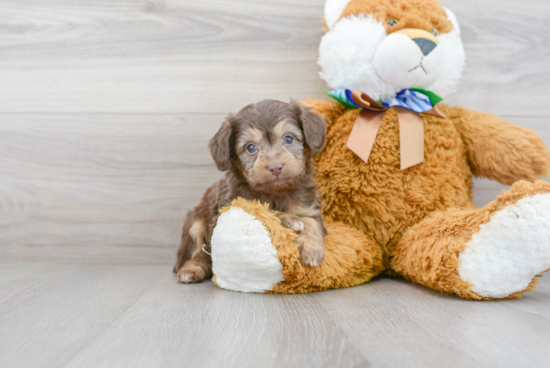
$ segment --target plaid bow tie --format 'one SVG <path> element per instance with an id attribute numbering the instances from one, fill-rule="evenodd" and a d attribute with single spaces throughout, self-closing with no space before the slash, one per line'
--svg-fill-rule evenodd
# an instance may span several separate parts
<path id="1" fill-rule="evenodd" d="M 348 140 L 347 147 L 359 156 L 363 161 L 367 162 L 373 147 L 380 126 L 386 111 L 390 108 L 396 108 L 398 117 L 400 137 L 401 171 L 424 162 L 424 131 L 423 122 L 419 112 L 443 118 L 447 117 L 436 106 L 443 99 L 434 93 L 421 88 L 410 88 L 400 92 L 393 98 L 376 102 L 366 94 L 358 90 L 343 89 L 326 92 L 331 97 L 350 108 L 361 108 L 362 110 L 358 116 Z"/>
<path id="2" fill-rule="evenodd" d="M 432 109 L 443 100 L 440 96 L 430 91 L 420 88 L 415 87 L 410 89 L 405 89 L 399 92 L 395 97 L 378 101 L 380 104 L 389 108 L 398 106 L 403 107 L 418 113 L 422 113 Z M 328 95 L 346 106 L 350 108 L 363 108 L 352 98 L 353 91 L 348 89 L 338 89 L 329 92 L 325 90 Z"/>

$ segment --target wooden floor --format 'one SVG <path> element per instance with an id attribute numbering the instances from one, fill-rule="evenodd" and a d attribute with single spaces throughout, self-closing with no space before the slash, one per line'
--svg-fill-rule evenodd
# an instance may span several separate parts
<path id="1" fill-rule="evenodd" d="M 0 264 L 0 367 L 342 367 L 545 367 L 550 360 L 550 284 L 546 284 L 523 299 L 495 303 L 465 301 L 437 293 L 401 280 L 382 278 L 358 287 L 303 295 L 265 295 L 237 293 L 218 289 L 210 281 L 197 285 L 178 285 L 166 265 L 75 265 L 24 262 Z"/>
<path id="2" fill-rule="evenodd" d="M 91 367 L 463 367 L 547 367 L 550 360 L 550 284 L 546 283 L 523 299 L 498 302 L 471 302 L 440 294 L 402 280 L 381 278 L 357 287 L 303 295 L 269 295 L 236 293 L 216 288 L 210 281 L 196 285 L 178 285 L 166 265 L 131 264 L 75 265 L 26 262 L 0 264 L 0 367 Z"/>
<path id="3" fill-rule="evenodd" d="M 216 289 L 211 282 L 189 286 L 177 285 L 171 271 L 183 217 L 196 203 L 205 187 L 220 177 L 205 146 L 227 114 L 259 99 L 320 98 L 317 58 L 322 29 L 322 0 L 0 0 L 0 368 L 57 367 L 468 367 L 543 367 L 550 363 L 550 281 L 543 279 L 540 288 L 520 300 L 489 303 L 465 301 L 442 295 L 404 281 L 382 278 L 360 287 L 302 295 L 278 296 L 241 294 Z M 550 144 L 550 0 L 441 0 L 459 17 L 467 55 L 467 65 L 459 91 L 447 102 L 498 114 L 521 126 L 533 128 Z M 506 187 L 483 179 L 475 179 L 474 204 L 484 206 Z"/>

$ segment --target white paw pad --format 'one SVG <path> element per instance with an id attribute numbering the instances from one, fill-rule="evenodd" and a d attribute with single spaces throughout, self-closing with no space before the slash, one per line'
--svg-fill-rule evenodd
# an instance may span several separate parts
<path id="1" fill-rule="evenodd" d="M 277 251 L 271 242 L 270 234 L 261 222 L 240 208 L 231 208 L 229 211 L 222 213 L 218 219 L 211 241 L 213 269 L 218 285 L 225 289 L 244 292 L 264 292 L 272 289 L 278 283 L 284 280 L 282 273 L 282 266 L 277 257 Z"/>
<path id="2" fill-rule="evenodd" d="M 480 226 L 480 231 L 475 233 L 459 257 L 460 265 L 458 271 L 462 279 L 472 284 L 472 291 L 481 296 L 493 298 L 502 298 L 525 289 L 534 277 L 550 268 L 550 194 L 538 194 L 532 197 L 523 198 L 514 205 L 508 206 L 493 215 L 489 222 Z"/>

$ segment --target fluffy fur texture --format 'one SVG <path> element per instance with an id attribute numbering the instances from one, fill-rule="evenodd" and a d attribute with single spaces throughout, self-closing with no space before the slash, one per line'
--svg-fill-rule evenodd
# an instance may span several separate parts
<path id="1" fill-rule="evenodd" d="M 425 162 L 401 172 L 399 163 L 398 126 L 396 113 L 391 110 L 386 114 L 368 162 L 363 162 L 345 147 L 358 111 L 345 108 L 334 102 L 311 101 L 313 105 L 326 116 L 329 123 L 327 148 L 317 157 L 319 187 L 324 200 L 323 213 L 328 218 L 350 224 L 363 231 L 383 249 L 385 272 L 391 275 L 403 275 L 411 280 L 440 291 L 453 293 L 469 299 L 484 299 L 469 288 L 469 284 L 461 280 L 457 272 L 459 253 L 479 228 L 463 227 L 470 222 L 461 218 L 475 209 L 471 201 L 471 181 L 472 171 L 479 176 L 484 176 L 507 183 L 523 179 L 534 181 L 541 175 L 547 175 L 550 160 L 546 147 L 536 132 L 515 126 L 493 115 L 444 106 L 440 107 L 448 117 L 446 120 L 422 114 L 425 128 Z M 538 181 L 532 188 L 526 183 L 514 187 L 510 194 L 516 199 L 548 192 L 550 184 Z M 461 239 L 449 232 L 449 228 L 461 233 Z M 440 259 L 454 259 L 450 264 L 441 263 Z M 449 271 L 454 278 L 440 276 Z M 517 289 L 512 295 L 519 296 L 522 291 Z"/>
<path id="2" fill-rule="evenodd" d="M 282 266 L 277 257 L 277 250 L 272 244 L 270 233 L 260 221 L 240 208 L 235 207 L 228 210 L 219 217 L 212 238 L 212 246 L 215 250 L 212 254 L 213 271 L 216 276 L 216 281 L 219 286 L 225 289 L 244 292 L 265 292 L 272 289 L 278 283 L 284 281 Z M 288 240 L 294 241 L 295 236 Z"/>
<path id="3" fill-rule="evenodd" d="M 269 291 L 290 293 L 353 285 L 363 278 L 348 275 L 365 273 L 364 281 L 380 273 L 403 277 L 438 291 L 476 300 L 516 298 L 533 289 L 537 282 L 534 277 L 549 267 L 550 239 L 547 232 L 550 225 L 549 203 L 550 183 L 536 180 L 549 174 L 550 154 L 540 136 L 534 131 L 516 126 L 493 115 L 439 104 L 446 118 L 420 114 L 424 127 L 424 162 L 405 170 L 400 169 L 399 125 L 395 109 L 389 109 L 385 114 L 368 161 L 364 162 L 345 146 L 359 112 L 334 101 L 310 101 L 306 104 L 325 117 L 327 125 L 327 146 L 316 158 L 318 184 L 323 200 L 322 210 L 328 231 L 325 262 L 315 270 L 300 265 L 295 245 L 283 238 L 293 236 L 291 231 L 280 226 L 266 208 L 246 202 L 233 203 L 261 221 L 270 233 L 273 246 L 277 249 L 284 279 Z M 371 62 L 379 45 L 404 28 L 414 28 L 427 32 L 435 28 L 439 31 L 437 48 L 441 48 L 442 73 L 429 88 L 442 95 L 452 91 L 459 79 L 463 57 L 456 18 L 435 0 L 352 0 L 343 5 L 334 0 L 325 17 L 329 28 L 320 48 L 323 75 L 332 88 L 358 88 L 378 99 L 398 89 L 381 79 Z M 484 208 L 476 209 L 472 202 L 472 175 L 493 179 L 513 187 Z M 445 37 L 449 39 L 450 52 L 444 51 Z M 337 238 L 332 226 L 337 225 L 342 231 Z M 382 23 L 389 19 L 399 20 L 398 24 Z M 322 268 L 333 264 L 334 259 L 338 267 Z M 453 57 L 460 61 L 452 65 Z"/>
<path id="4" fill-rule="evenodd" d="M 344 9 L 351 0 L 327 0 L 325 4 L 324 15 L 325 23 L 327 27 L 332 28 L 337 21 L 338 21 L 341 16 Z"/>
<path id="5" fill-rule="evenodd" d="M 230 114 L 210 143 L 210 150 L 218 168 L 226 173 L 225 177 L 206 190 L 198 206 L 188 214 L 183 226 L 182 239 L 174 269 L 180 282 L 188 283 L 201 281 L 211 274 L 211 258 L 202 250 L 203 244 L 210 244 L 213 230 L 221 208 L 230 204 L 233 199 L 240 197 L 259 200 L 270 204 L 285 225 L 292 228 L 300 234 L 296 241 L 305 263 L 317 266 L 323 259 L 323 237 L 325 233 L 320 212 L 320 197 L 316 191 L 316 184 L 314 180 L 313 154 L 322 150 L 326 137 L 326 128 L 322 118 L 296 102 L 287 103 L 269 100 L 247 106 L 235 115 Z"/>
<path id="6" fill-rule="evenodd" d="M 223 208 L 213 241 L 213 256 L 217 251 L 226 256 L 214 256 L 214 280 L 219 286 L 230 290 L 254 292 L 260 292 L 269 283 L 264 283 L 265 275 L 276 275 L 282 269 L 283 280 L 270 289 L 265 289 L 269 293 L 302 293 L 357 285 L 368 281 L 382 271 L 381 250 L 376 244 L 361 232 L 343 224 L 330 222 L 325 224 L 328 234 L 325 238 L 325 261 L 316 267 L 304 265 L 295 242 L 296 234 L 291 230 L 282 226 L 280 221 L 274 213 L 269 211 L 269 206 L 255 201 L 248 201 L 241 198 L 233 201 L 231 207 Z M 244 211 L 250 217 L 236 227 L 234 211 Z M 265 234 L 270 234 L 272 249 L 264 250 L 265 242 Z M 273 250 L 277 251 L 278 265 L 273 263 Z M 261 222 L 263 229 L 257 227 L 255 221 Z M 228 267 L 232 267 L 229 272 L 225 272 Z"/>
<path id="7" fill-rule="evenodd" d="M 498 298 L 519 298 L 527 291 L 533 290 L 538 281 L 533 278 L 545 270 L 539 262 L 548 262 L 548 253 L 533 254 L 538 249 L 549 251 L 550 238 L 542 239 L 537 235 L 542 231 L 547 231 L 542 228 L 530 228 L 525 232 L 518 232 L 515 241 L 499 244 L 503 251 L 500 257 L 491 257 L 491 266 L 485 263 L 486 269 L 479 269 L 477 273 L 472 268 L 479 266 L 477 257 L 468 248 L 488 223 L 492 223 L 490 230 L 493 234 L 510 232 L 509 223 L 499 220 L 500 214 L 514 209 L 522 200 L 544 202 L 539 195 L 550 193 L 550 183 L 539 181 L 532 184 L 526 181 L 519 181 L 507 192 L 503 192 L 497 199 L 481 209 L 451 209 L 434 213 L 408 230 L 399 243 L 392 264 L 392 268 L 407 279 L 438 291 L 457 295 L 466 299 L 487 300 Z M 526 257 L 537 258 L 538 272 L 529 266 L 525 269 L 517 269 L 510 275 L 510 268 L 527 266 L 516 258 L 520 254 Z M 514 286 L 501 293 L 486 292 L 491 289 L 502 291 L 502 279 L 515 278 Z M 501 274 L 492 274 L 493 279 L 483 285 L 475 285 L 470 282 L 481 278 L 488 280 L 485 274 L 492 271 L 505 272 Z M 483 249 L 492 253 L 494 241 L 498 238 L 493 238 L 491 243 L 477 244 L 474 252 Z M 544 211 L 536 211 L 537 205 L 527 212 L 536 212 L 535 216 L 542 215 Z M 548 226 L 549 218 L 543 218 L 542 222 Z M 461 270 L 461 261 L 466 261 L 465 268 Z M 466 280 L 461 277 L 461 272 L 470 279 Z M 536 230 L 536 234 L 530 234 L 530 230 Z M 517 226 L 522 221 L 518 221 L 513 225 Z"/>
<path id="8" fill-rule="evenodd" d="M 534 277 L 550 268 L 550 194 L 538 194 L 531 197 L 523 198 L 513 205 L 510 205 L 495 213 L 487 223 L 480 225 L 480 229 L 467 244 L 467 248 L 460 254 L 458 272 L 461 278 L 472 285 L 472 291 L 479 295 L 486 297 L 499 298 L 505 297 L 528 287 Z"/>
<path id="9" fill-rule="evenodd" d="M 454 14 L 450 10 L 445 9 L 434 0 L 388 0 L 384 1 L 372 0 L 351 0 L 344 8 L 338 22 L 331 26 L 321 41 L 318 62 L 322 69 L 320 76 L 334 89 L 358 89 L 368 94 L 376 100 L 394 97 L 402 89 L 414 87 L 422 87 L 433 91 L 444 98 L 456 90 L 461 77 L 465 61 L 464 49 L 460 37 L 460 30 Z M 436 31 L 438 46 L 425 56 L 414 40 L 399 32 L 411 28 L 424 31 L 429 39 L 432 35 Z M 329 10 L 324 19 L 335 19 L 335 13 Z M 399 23 L 394 26 L 387 25 L 387 20 L 395 20 Z"/>
<path id="10" fill-rule="evenodd" d="M 399 127 L 396 111 L 392 109 L 387 112 L 382 123 L 369 159 L 367 164 L 345 146 L 360 109 L 344 109 L 341 104 L 330 102 L 312 102 L 319 112 L 326 114 L 329 124 L 326 149 L 316 157 L 318 169 L 318 179 L 323 200 L 323 214 L 328 218 L 350 224 L 367 234 L 383 248 L 385 268 L 391 272 L 391 260 L 396 246 L 404 231 L 421 220 L 432 212 L 452 207 L 465 208 L 473 208 L 471 194 L 471 172 L 468 165 L 466 148 L 453 121 L 452 110 L 446 107 L 442 109 L 452 119 L 443 119 L 423 114 L 425 141 L 424 163 L 402 171 L 400 167 Z"/>
<path id="11" fill-rule="evenodd" d="M 496 295 L 473 291 L 473 285 L 461 277 L 459 271 L 459 258 L 481 226 L 491 220 L 492 216 L 523 199 L 550 192 L 550 184 L 541 180 L 533 184 L 526 181 L 516 183 L 510 190 L 482 209 L 476 209 L 471 202 L 471 182 L 472 172 L 505 182 L 514 178 L 534 181 L 537 177 L 548 173 L 549 157 L 540 137 L 533 131 L 524 128 L 502 129 L 511 125 L 495 116 L 446 106 L 441 107 L 449 119 L 443 119 L 423 114 L 426 141 L 425 160 L 423 164 L 401 171 L 399 163 L 398 126 L 396 113 L 391 109 L 385 116 L 368 163 L 363 162 L 344 146 L 358 113 L 335 102 L 309 101 L 315 110 L 325 116 L 329 125 L 325 150 L 317 156 L 318 179 L 323 200 L 323 212 L 329 236 L 325 238 L 325 261 L 316 271 L 315 277 L 306 277 L 308 268 L 303 268 L 295 244 L 280 241 L 282 233 L 294 237 L 292 231 L 279 225 L 278 220 L 263 207 L 246 202 L 232 203 L 261 221 L 271 234 L 272 244 L 277 249 L 285 280 L 269 291 L 288 293 L 313 291 L 354 285 L 384 272 L 390 275 L 401 275 L 412 281 L 442 292 L 454 294 L 467 299 L 484 300 L 494 299 Z M 537 282 L 532 276 L 528 285 L 519 289 L 508 289 L 510 295 L 499 295 L 498 298 L 516 298 L 533 289 Z M 543 244 L 535 248 L 526 234 L 513 245 L 518 253 L 525 249 L 549 249 Z M 338 236 L 331 237 L 335 221 L 345 223 L 362 232 L 353 232 L 345 225 L 336 223 L 342 231 Z M 337 261 L 338 267 L 328 270 L 321 267 L 332 264 L 332 259 L 340 260 L 346 255 L 345 262 Z M 502 227 L 492 228 L 493 232 L 505 231 L 508 223 L 499 222 Z M 509 257 L 503 263 L 513 263 L 518 254 L 509 253 Z M 357 274 L 366 273 L 360 278 L 349 275 L 350 270 Z M 545 271 L 528 269 L 523 274 Z M 516 284 L 526 283 L 524 278 Z M 289 247 L 280 248 L 283 242 Z"/>

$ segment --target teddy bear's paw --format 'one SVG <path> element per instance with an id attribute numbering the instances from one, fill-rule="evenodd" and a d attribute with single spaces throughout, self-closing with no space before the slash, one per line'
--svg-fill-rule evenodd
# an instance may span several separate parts
<path id="1" fill-rule="evenodd" d="M 462 279 L 473 285 L 470 289 L 481 296 L 491 298 L 504 298 L 526 289 L 534 277 L 550 269 L 550 194 L 538 194 L 520 200 L 515 204 L 509 205 L 491 216 L 489 222 L 481 225 L 479 232 L 473 234 L 472 239 L 467 243 L 468 247 L 461 252 L 459 257 L 460 265 L 458 271 Z"/>
<path id="2" fill-rule="evenodd" d="M 263 224 L 253 216 L 238 207 L 233 207 L 220 215 L 211 240 L 213 271 L 216 277 L 216 283 L 222 288 L 230 290 L 245 292 L 264 292 L 272 289 L 278 283 L 284 280 L 282 272 L 282 266 L 277 256 L 277 250 L 272 244 L 269 232 Z"/>

